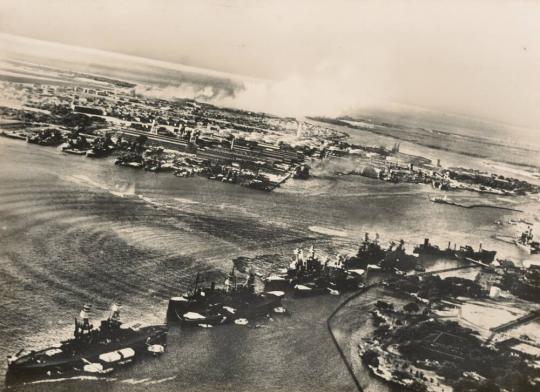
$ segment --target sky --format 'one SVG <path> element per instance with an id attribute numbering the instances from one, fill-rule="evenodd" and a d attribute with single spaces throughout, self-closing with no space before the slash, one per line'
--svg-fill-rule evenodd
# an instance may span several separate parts
<path id="1" fill-rule="evenodd" d="M 0 0 L 0 31 L 32 38 L 104 50 L 247 76 L 268 81 L 264 86 L 249 84 L 240 102 L 259 110 L 304 112 L 308 114 L 334 114 L 360 107 L 390 103 L 415 106 L 437 111 L 463 114 L 538 129 L 540 118 L 540 1 L 496 0 L 420 0 L 396 1 L 346 0 L 321 1 L 233 0 L 125 0 Z"/>

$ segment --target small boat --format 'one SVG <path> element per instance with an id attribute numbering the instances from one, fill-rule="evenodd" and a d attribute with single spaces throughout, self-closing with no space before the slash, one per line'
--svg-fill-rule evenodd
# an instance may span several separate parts
<path id="1" fill-rule="evenodd" d="M 2 131 L 0 134 L 2 136 L 9 138 L 21 140 L 26 140 L 28 136 L 20 132 L 16 132 L 14 131 L 10 132 Z"/>

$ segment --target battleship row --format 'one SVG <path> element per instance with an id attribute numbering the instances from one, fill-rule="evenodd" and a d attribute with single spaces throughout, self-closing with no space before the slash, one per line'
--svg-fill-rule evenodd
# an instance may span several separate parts
<path id="1" fill-rule="evenodd" d="M 8 385 L 44 378 L 57 378 L 90 373 L 94 375 L 106 374 L 133 362 L 158 356 L 166 352 L 168 327 L 178 323 L 182 328 L 197 327 L 211 327 L 228 324 L 249 326 L 266 317 L 289 314 L 282 304 L 282 299 L 286 296 L 303 297 L 327 294 L 339 295 L 365 288 L 367 271 L 377 271 L 399 275 L 423 272 L 421 260 L 427 257 L 448 257 L 488 265 L 494 261 L 496 252 L 480 248 L 476 250 L 469 246 L 440 248 L 430 243 L 428 239 L 414 248 L 412 253 L 406 253 L 404 240 L 384 246 L 376 234 L 372 239 L 367 232 L 355 255 L 350 257 L 338 255 L 334 258 L 326 257 L 316 252 L 313 246 L 308 249 L 296 249 L 290 264 L 265 276 L 255 272 L 253 268 L 241 272 L 242 278 L 234 266 L 221 285 L 207 280 L 199 272 L 185 294 L 170 297 L 166 313 L 166 322 L 159 325 L 142 326 L 137 324 L 128 324 L 121 321 L 119 304 L 112 304 L 109 317 L 94 326 L 91 321 L 92 305 L 86 304 L 75 319 L 73 337 L 54 346 L 35 351 L 21 350 L 8 358 L 6 381 Z M 528 230 L 522 242 L 532 243 L 532 232 Z"/>

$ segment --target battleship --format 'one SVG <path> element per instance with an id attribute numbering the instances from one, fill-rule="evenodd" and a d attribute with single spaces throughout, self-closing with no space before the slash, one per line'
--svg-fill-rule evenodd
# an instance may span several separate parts
<path id="1" fill-rule="evenodd" d="M 407 254 L 405 250 L 405 244 L 404 240 L 400 240 L 398 244 L 392 242 L 387 250 L 385 255 L 383 259 L 380 263 L 380 267 L 384 270 L 388 271 L 392 271 L 396 273 L 401 273 L 415 269 L 418 267 L 418 261 L 416 256 L 414 255 Z"/>
<path id="2" fill-rule="evenodd" d="M 375 239 L 371 240 L 369 237 L 369 233 L 365 233 L 364 239 L 361 244 L 356 255 L 345 260 L 344 263 L 344 267 L 348 269 L 354 269 L 356 268 L 367 269 L 369 265 L 378 265 L 384 258 L 386 253 L 379 243 L 379 235 L 377 234 L 375 235 Z"/>
<path id="3" fill-rule="evenodd" d="M 74 337 L 64 341 L 57 345 L 36 351 L 21 350 L 16 354 L 8 357 L 8 368 L 6 376 L 6 384 L 16 384 L 35 380 L 65 377 L 81 374 L 107 374 L 122 366 L 132 363 L 140 357 L 159 355 L 165 351 L 166 345 L 167 327 L 163 325 L 142 326 L 125 324 L 120 321 L 119 309 L 117 305 L 111 306 L 111 316 L 101 322 L 99 327 L 94 328 L 89 320 L 90 306 L 86 305 L 80 313 L 79 319 L 75 319 Z"/>
<path id="4" fill-rule="evenodd" d="M 170 298 L 167 311 L 167 320 L 172 322 L 178 321 L 185 326 L 195 326 L 206 327 L 229 323 L 245 325 L 251 320 L 274 313 L 286 313 L 280 301 L 285 293 L 281 291 L 272 291 L 259 293 L 255 292 L 255 274 L 251 271 L 245 284 L 238 284 L 236 278 L 234 266 L 226 280 L 223 288 L 217 288 L 214 281 L 209 287 L 203 287 L 201 278 L 198 273 L 192 289 L 182 296 Z"/>
<path id="5" fill-rule="evenodd" d="M 295 257 L 286 270 L 282 271 L 278 274 L 272 274 L 265 279 L 265 289 L 291 289 L 296 296 L 308 296 L 324 294 L 329 294 L 338 295 L 343 292 L 357 289 L 362 286 L 362 278 L 365 271 L 362 269 L 346 269 L 343 265 L 344 259 L 339 254 L 334 262 L 327 258 L 323 263 L 319 258 L 315 256 L 315 249 L 311 247 L 306 257 L 302 249 L 295 249 Z"/>
<path id="6" fill-rule="evenodd" d="M 388 271 L 392 271 L 396 272 L 410 270 L 414 269 L 417 265 L 417 257 L 406 253 L 403 239 L 397 245 L 393 241 L 388 248 L 384 249 L 379 242 L 379 237 L 378 233 L 372 241 L 369 237 L 369 233 L 365 233 L 365 236 L 356 255 L 347 259 L 343 263 L 344 267 L 348 269 L 360 268 L 365 270 L 370 269 L 382 269 Z"/>

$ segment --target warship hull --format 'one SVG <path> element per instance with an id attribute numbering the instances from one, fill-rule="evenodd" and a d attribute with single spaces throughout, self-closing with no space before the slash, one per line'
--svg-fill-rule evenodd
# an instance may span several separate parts
<path id="1" fill-rule="evenodd" d="M 184 326 L 212 326 L 235 322 L 235 320 L 242 319 L 252 320 L 273 313 L 275 309 L 281 307 L 281 297 L 284 293 L 278 292 L 273 293 L 252 294 L 246 295 L 241 294 L 233 296 L 213 296 L 199 300 L 190 300 L 185 297 L 174 297 L 170 299 L 167 312 L 167 321 L 172 322 L 179 322 Z"/>
<path id="2" fill-rule="evenodd" d="M 8 369 L 6 375 L 6 384 L 17 384 L 42 379 L 68 377 L 80 374 L 107 374 L 119 367 L 132 363 L 142 357 L 149 355 L 155 355 L 163 351 L 166 345 L 167 326 L 147 326 L 134 331 L 132 330 L 117 337 L 101 340 L 96 337 L 83 342 L 75 339 L 67 340 L 56 346 L 11 357 L 8 361 Z"/>

